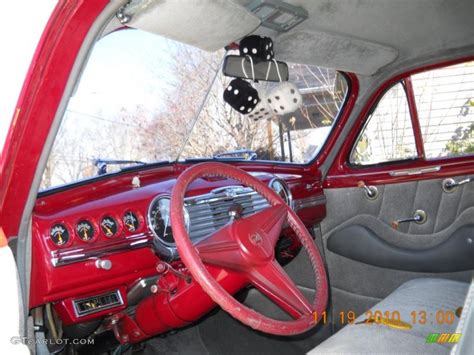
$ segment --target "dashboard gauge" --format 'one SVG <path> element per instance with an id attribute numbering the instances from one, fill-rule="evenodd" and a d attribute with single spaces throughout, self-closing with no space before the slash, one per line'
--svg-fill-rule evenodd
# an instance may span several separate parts
<path id="1" fill-rule="evenodd" d="M 290 191 L 288 187 L 284 181 L 277 178 L 275 178 L 270 181 L 269 186 L 269 187 L 277 193 L 291 208 L 292 206 L 292 197 Z"/>
<path id="2" fill-rule="evenodd" d="M 127 211 L 124 215 L 122 219 L 125 227 L 129 232 L 136 232 L 140 226 L 140 222 L 136 214 L 131 211 Z"/>
<path id="3" fill-rule="evenodd" d="M 148 213 L 148 218 L 149 224 L 155 237 L 164 242 L 168 244 L 174 244 L 173 232 L 172 231 L 170 219 L 170 198 L 167 196 L 160 196 L 155 198 L 150 205 Z M 186 228 L 189 230 L 189 215 L 186 209 L 184 207 L 184 215 Z"/>
<path id="4" fill-rule="evenodd" d="M 76 232 L 79 237 L 82 241 L 90 241 L 94 238 L 94 234 L 95 234 L 93 225 L 87 220 L 82 220 L 77 223 L 76 228 Z"/>
<path id="5" fill-rule="evenodd" d="M 116 220 L 113 217 L 109 216 L 105 216 L 101 219 L 100 224 L 100 228 L 104 235 L 109 238 L 113 237 L 117 234 L 118 230 L 118 224 Z"/>
<path id="6" fill-rule="evenodd" d="M 68 229 L 62 224 L 56 224 L 51 227 L 50 232 L 50 237 L 54 244 L 58 246 L 62 246 L 66 244 L 69 240 L 70 237 Z"/>

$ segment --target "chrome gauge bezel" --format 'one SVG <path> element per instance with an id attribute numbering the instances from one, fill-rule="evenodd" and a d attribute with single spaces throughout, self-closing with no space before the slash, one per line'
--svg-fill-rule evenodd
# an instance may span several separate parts
<path id="1" fill-rule="evenodd" d="M 282 179 L 278 177 L 274 177 L 269 181 L 268 186 L 276 193 L 277 193 L 272 187 L 274 183 L 280 183 L 282 187 L 285 192 L 287 197 L 287 201 L 285 201 L 290 208 L 294 210 L 293 201 L 293 197 L 291 193 L 291 191 L 287 183 Z"/>
<path id="2" fill-rule="evenodd" d="M 164 199 L 171 200 L 171 195 L 167 194 L 162 194 L 154 197 L 150 203 L 148 207 L 147 218 L 147 225 L 149 229 L 153 235 L 156 240 L 165 245 L 171 247 L 175 248 L 177 243 L 168 242 L 159 237 L 155 231 L 152 225 L 152 207 L 160 200 Z M 183 206 L 184 217 L 185 221 L 185 226 L 188 233 L 190 228 L 190 219 L 189 214 L 185 206 Z"/>

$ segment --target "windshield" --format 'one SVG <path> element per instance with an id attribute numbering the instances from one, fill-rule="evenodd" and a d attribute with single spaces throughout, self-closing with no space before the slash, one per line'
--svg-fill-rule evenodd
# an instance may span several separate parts
<path id="1" fill-rule="evenodd" d="M 42 189 L 116 171 L 130 165 L 142 165 L 155 162 L 197 159 L 235 159 L 266 160 L 299 164 L 306 163 L 315 157 L 325 141 L 344 102 L 347 92 L 347 83 L 344 76 L 334 70 L 308 65 L 289 63 L 290 79 L 299 89 L 304 102 L 296 112 L 263 120 L 255 120 L 237 112 L 223 100 L 223 92 L 232 79 L 224 76 L 221 67 L 226 52 L 222 50 L 211 53 L 152 34 L 136 30 L 122 30 L 111 33 L 96 43 L 75 91 L 70 99 L 43 176 Z M 259 82 L 256 87 L 271 89 L 279 83 Z"/>

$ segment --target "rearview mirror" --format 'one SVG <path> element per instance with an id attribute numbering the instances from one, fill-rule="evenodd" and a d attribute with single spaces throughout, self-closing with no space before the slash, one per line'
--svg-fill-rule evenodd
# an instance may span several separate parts
<path id="1" fill-rule="evenodd" d="M 277 65 L 276 66 L 274 61 L 264 61 L 262 62 L 254 63 L 254 68 L 255 80 L 279 82 L 280 81 L 288 81 L 289 75 L 288 65 L 284 62 L 276 61 Z M 249 58 L 235 55 L 227 55 L 224 61 L 223 68 L 223 72 L 225 76 L 247 79 L 253 79 L 252 72 L 252 65 Z M 279 71 L 280 77 L 278 74 Z"/>

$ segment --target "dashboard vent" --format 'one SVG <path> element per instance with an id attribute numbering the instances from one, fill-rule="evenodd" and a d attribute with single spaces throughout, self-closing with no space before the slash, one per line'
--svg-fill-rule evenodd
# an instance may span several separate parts
<path id="1" fill-rule="evenodd" d="M 98 312 L 107 309 L 122 305 L 123 305 L 123 301 L 120 292 L 118 290 L 104 294 L 73 301 L 77 316 L 79 317 Z"/>
<path id="2" fill-rule="evenodd" d="M 190 228 L 189 233 L 191 239 L 198 240 L 209 235 L 225 225 L 230 221 L 229 210 L 231 206 L 237 203 L 241 205 L 243 209 L 242 216 L 247 216 L 260 211 L 269 206 L 268 202 L 260 195 L 251 189 L 240 187 L 227 187 L 223 189 L 218 189 L 208 194 L 192 198 L 186 200 L 186 208 L 189 214 L 190 222 Z"/>

